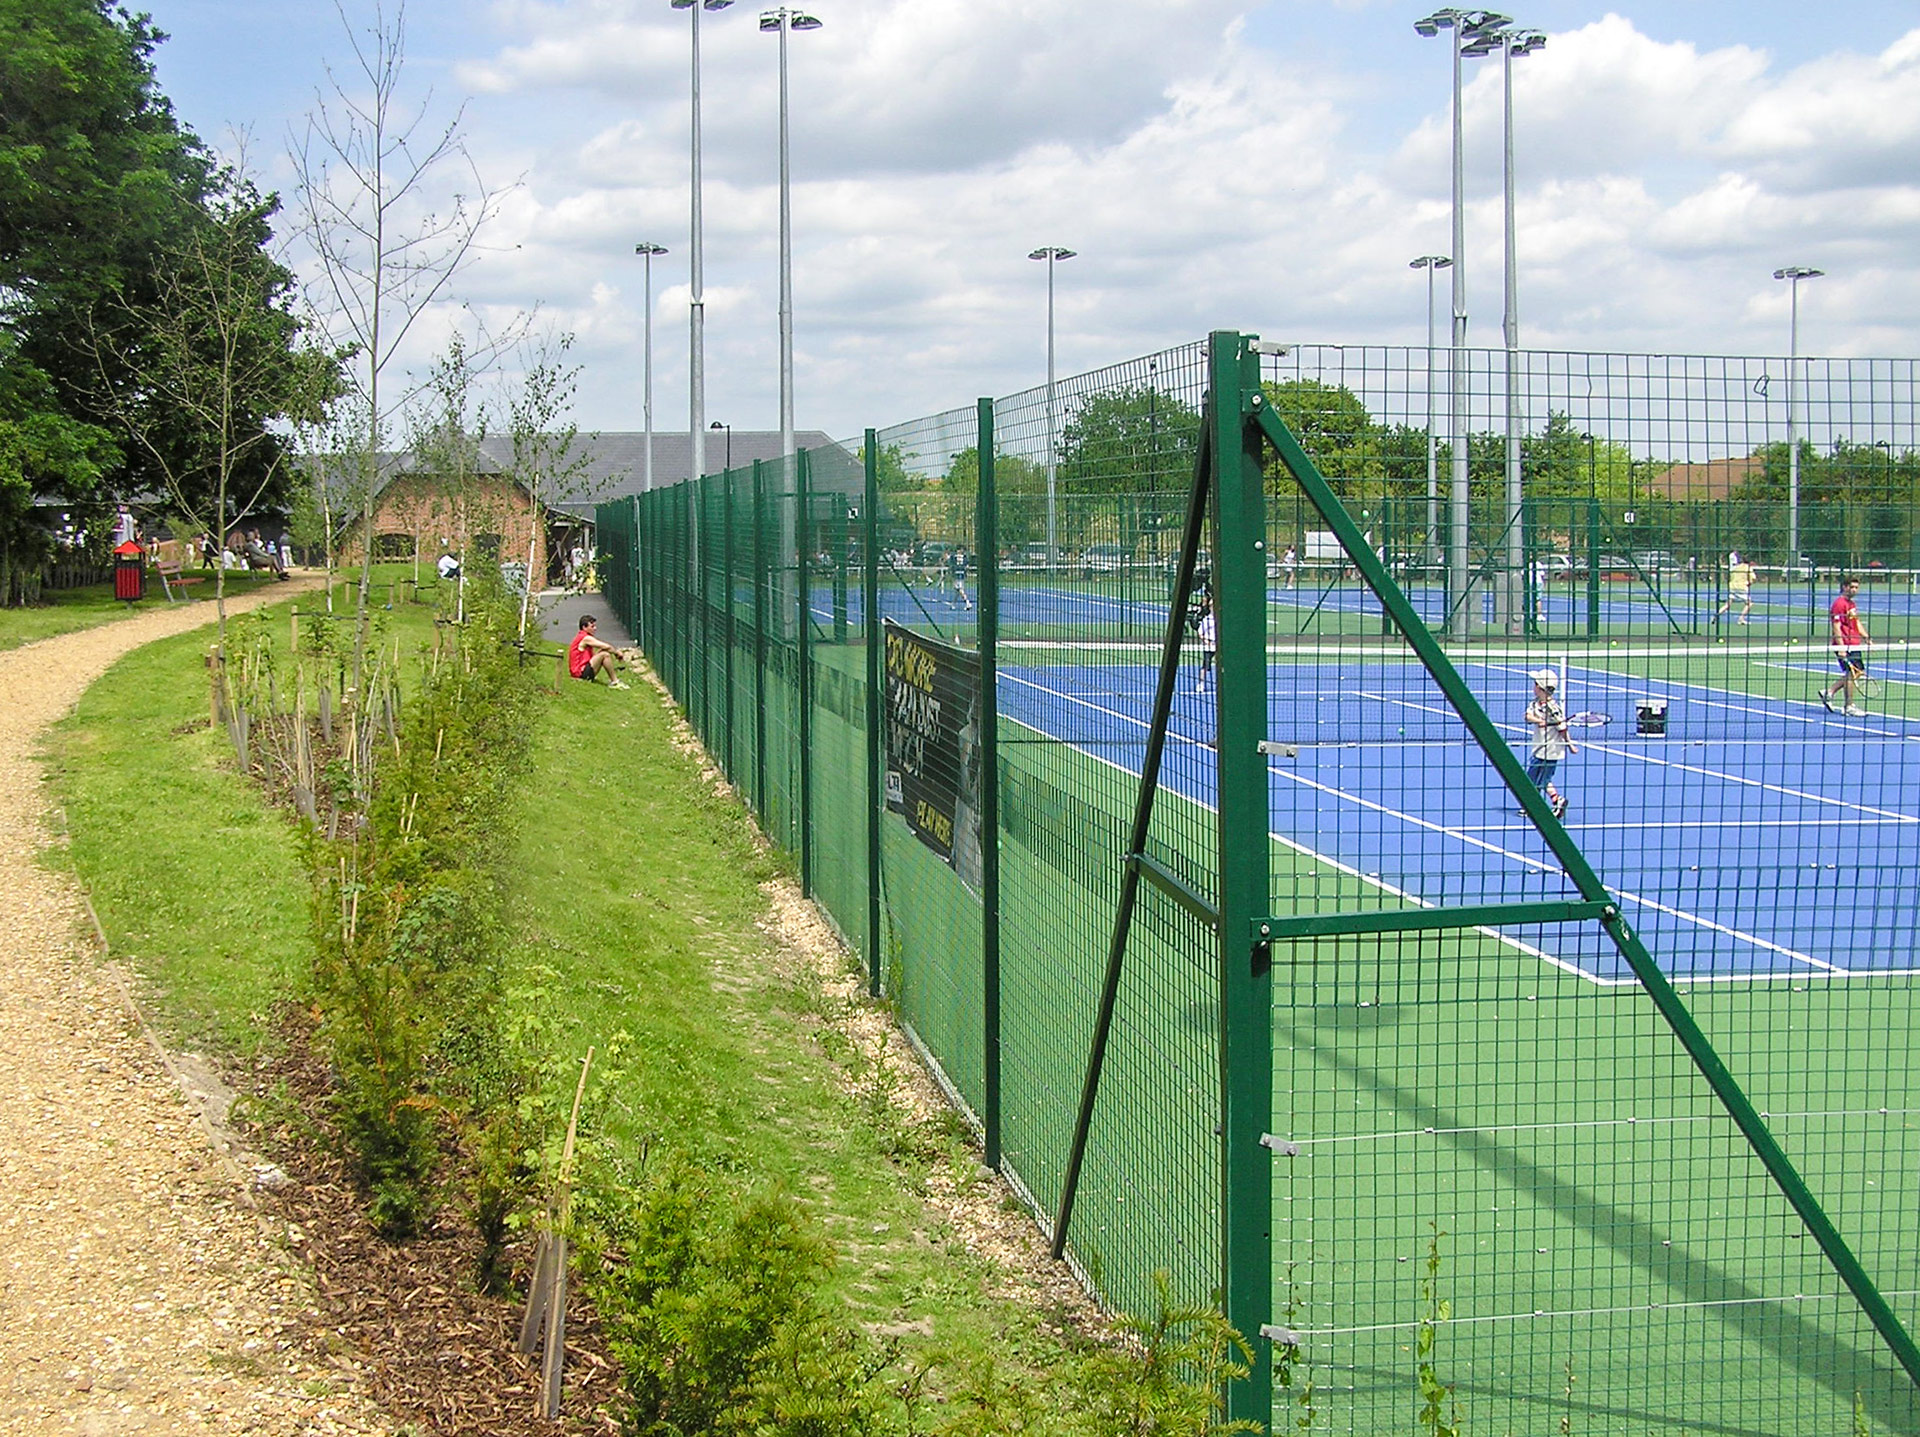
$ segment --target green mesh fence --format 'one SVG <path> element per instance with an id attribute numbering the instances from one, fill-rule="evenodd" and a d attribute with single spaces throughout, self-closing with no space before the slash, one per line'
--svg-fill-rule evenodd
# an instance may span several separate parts
<path id="1" fill-rule="evenodd" d="M 1908 652 L 1920 592 L 1913 364 L 1538 354 L 1464 354 L 1457 416 L 1444 352 L 1268 345 L 1228 336 L 601 509 L 602 582 L 705 742 L 852 946 L 1037 1219 L 1107 1302 L 1138 1310 L 1163 1269 L 1183 1296 L 1218 1299 L 1259 1351 L 1232 1410 L 1283 1427 L 1341 1432 L 1920 1432 L 1908 1334 L 1920 1321 L 1920 1113 L 1911 1012 L 1920 893 L 1920 673 Z M 1846 574 L 1872 644 L 1834 629 Z M 1197 474 L 1207 502 L 1184 544 Z"/>

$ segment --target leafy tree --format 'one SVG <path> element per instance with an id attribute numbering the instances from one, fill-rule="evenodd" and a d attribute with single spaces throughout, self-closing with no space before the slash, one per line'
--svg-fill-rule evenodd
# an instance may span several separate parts
<path id="1" fill-rule="evenodd" d="M 1144 538 L 1178 526 L 1192 478 L 1202 423 L 1200 413 L 1179 398 L 1150 385 L 1104 390 L 1082 398 L 1061 431 L 1056 481 L 1059 541 L 1069 547 L 1116 539 L 1130 553 Z M 1003 509 L 1002 536 L 1009 542 L 1046 539 L 1045 500 Z M 1037 493 L 1045 493 L 1044 465 L 1036 464 L 1040 480 Z"/>
<path id="2" fill-rule="evenodd" d="M 34 601 L 38 595 L 39 576 L 51 550 L 51 535 L 34 521 L 32 502 L 37 495 L 80 496 L 92 492 L 120 456 L 105 428 L 72 418 L 62 409 L 50 377 L 19 355 L 14 339 L 0 330 L 0 606 Z"/>
<path id="3" fill-rule="evenodd" d="M 50 540 L 16 490 L 40 491 L 82 508 L 150 485 L 154 476 L 144 452 L 116 452 L 103 436 L 96 359 L 78 339 L 136 322 L 134 312 L 153 297 L 157 262 L 197 222 L 213 166 L 196 137 L 179 126 L 155 82 L 151 54 L 164 37 L 142 16 L 130 16 L 102 0 L 0 0 L 0 338 L 0 424 L 7 426 L 6 495 L 0 508 L 0 566 L 8 572 L 0 602 L 16 602 L 36 583 Z M 113 348 L 130 362 L 142 339 L 137 332 L 119 336 Z M 125 364 L 108 376 L 116 392 L 134 384 Z"/>
<path id="4" fill-rule="evenodd" d="M 301 324 L 291 311 L 293 276 L 266 253 L 276 202 L 234 171 L 222 171 L 200 219 L 165 249 L 155 267 L 151 299 L 110 303 L 101 327 L 85 338 L 85 349 L 96 365 L 95 401 L 161 484 L 179 513 L 222 538 L 264 502 L 281 498 L 286 488 L 285 455 L 274 428 L 289 418 L 312 418 L 339 392 L 338 356 L 301 346 Z M 216 570 L 215 591 L 225 643 L 224 570 Z"/>

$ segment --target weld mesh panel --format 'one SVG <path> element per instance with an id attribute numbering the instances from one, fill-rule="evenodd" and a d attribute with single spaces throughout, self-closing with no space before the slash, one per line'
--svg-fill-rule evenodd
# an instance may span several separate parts
<path id="1" fill-rule="evenodd" d="M 1572 832 L 1898 1314 L 1920 1323 L 1911 1013 L 1920 791 L 1907 756 L 1916 683 L 1907 648 L 1920 598 L 1914 364 L 1532 353 L 1462 355 L 1458 405 L 1445 351 L 1297 346 L 1265 363 L 1266 397 L 1301 436 L 1365 535 L 1523 760 L 1532 672 L 1551 667 L 1563 709 L 1598 716 L 1557 772 Z M 1283 943 L 1275 992 L 1276 1314 L 1302 1341 L 1275 1420 L 1292 1424 L 1310 1378 L 1316 1427 L 1362 1433 L 1415 1420 L 1422 1318 L 1428 1319 L 1431 1382 L 1451 1388 L 1468 1430 L 1836 1432 L 1896 1432 L 1919 1430 L 1911 1389 L 1613 950 L 1588 924 Z M 1056 1208 L 1110 927 L 1202 400 L 1204 349 L 1193 345 L 997 403 L 1003 1113 L 1006 1166 L 1043 1218 Z M 671 489 L 635 501 L 629 547 L 630 628 L 784 848 L 809 844 L 816 891 L 850 937 L 864 920 L 864 634 L 869 608 L 941 642 L 978 645 L 976 414 L 970 406 L 882 433 L 882 512 L 853 517 L 860 445 L 821 452 L 804 521 L 789 465 L 739 472 L 699 505 Z M 1270 881 L 1283 914 L 1564 897 L 1570 891 L 1537 833 L 1516 813 L 1290 478 L 1268 468 L 1270 734 L 1296 751 L 1274 761 Z M 1205 926 L 1157 890 L 1142 890 L 1076 1215 L 1072 1253 L 1110 1301 L 1137 1307 L 1156 1266 L 1196 1297 L 1219 1279 L 1215 957 Z M 984 1104 L 980 894 L 891 814 L 882 821 L 883 980 L 942 1075 L 976 1116 Z M 1215 892 L 1211 683 L 1191 630 L 1149 852 L 1206 899 Z M 1831 716 L 1830 605 L 1844 569 L 1858 570 L 1878 692 Z M 808 633 L 813 833 L 800 832 L 800 608 Z M 731 609 L 735 704 L 714 709 Z M 876 595 L 861 583 L 869 525 L 882 570 Z M 621 545 L 617 515 L 602 520 L 603 550 Z"/>
<path id="2" fill-rule="evenodd" d="M 810 526 L 803 549 L 817 557 L 807 574 L 811 675 L 812 884 L 817 899 L 855 952 L 865 952 L 868 937 L 866 846 L 868 805 L 866 643 L 861 597 L 864 539 L 860 513 L 865 475 L 858 454 L 833 446 L 809 453 Z"/>
<path id="3" fill-rule="evenodd" d="M 882 881 L 886 992 L 896 1000 L 902 1019 L 966 1110 L 978 1120 L 985 1102 L 980 844 L 986 835 L 966 836 L 966 815 L 955 812 L 954 862 L 948 863 L 914 833 L 905 814 L 890 810 L 882 814 Z M 877 522 L 880 547 L 877 615 L 935 644 L 977 651 L 976 483 L 964 485 L 953 471 L 958 456 L 974 451 L 977 427 L 975 411 L 969 407 L 880 432 L 876 440 L 882 503 Z M 968 777 L 938 756 L 928 758 L 928 782 L 958 788 Z M 961 763 L 978 760 L 976 727 Z"/>
<path id="4" fill-rule="evenodd" d="M 1428 528 L 1424 351 L 1300 349 L 1266 364 L 1266 389 L 1420 614 L 1448 637 L 1452 664 L 1524 766 L 1536 753 L 1543 696 L 1577 723 L 1549 784 L 1569 802 L 1565 825 L 1866 1269 L 1910 1329 L 1920 1310 L 1920 1092 L 1910 1074 L 1920 838 L 1920 714 L 1908 676 L 1913 423 L 1911 374 L 1879 363 L 1816 363 L 1796 394 L 1797 463 L 1789 463 L 1781 362 L 1523 354 L 1516 367 L 1516 433 L 1524 502 L 1506 502 L 1504 354 L 1465 355 L 1470 494 L 1465 566 L 1458 563 L 1444 364 L 1437 378 L 1436 526 Z M 1315 1427 L 1368 1433 L 1410 1421 L 1421 1403 L 1421 1356 L 1469 1430 L 1838 1432 L 1893 1431 L 1916 1430 L 1914 1388 L 1598 924 L 1576 923 L 1294 942 L 1276 950 L 1276 1305 L 1300 1339 L 1289 1402 L 1312 1383 Z M 1283 466 L 1269 467 L 1269 736 L 1293 750 L 1271 764 L 1273 904 L 1282 915 L 1570 898 L 1560 865 Z M 1829 615 L 1844 565 L 1858 565 L 1880 696 L 1843 715 Z M 1791 563 L 1785 495 L 1797 467 L 1801 564 Z"/>

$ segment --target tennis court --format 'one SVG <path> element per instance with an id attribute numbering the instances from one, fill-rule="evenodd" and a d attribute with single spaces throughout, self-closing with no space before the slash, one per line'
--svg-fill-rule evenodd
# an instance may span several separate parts
<path id="1" fill-rule="evenodd" d="M 1884 697 L 1865 719 L 1825 712 L 1816 693 L 1835 676 L 1821 648 L 1611 649 L 1596 655 L 1523 653 L 1462 659 L 1459 671 L 1524 756 L 1527 672 L 1546 661 L 1563 670 L 1569 711 L 1605 716 L 1606 724 L 1574 730 L 1582 751 L 1564 765 L 1563 784 L 1574 806 L 1566 822 L 1672 978 L 1688 980 L 1769 979 L 1914 972 L 1920 884 L 1920 724 L 1903 713 L 1920 692 L 1920 656 L 1877 657 Z M 1296 751 L 1270 763 L 1276 843 L 1364 880 L 1393 904 L 1489 903 L 1564 896 L 1560 868 L 1423 669 L 1408 660 L 1350 652 L 1328 659 L 1300 653 L 1270 668 L 1270 738 Z M 1151 660 L 1100 647 L 1010 645 L 1001 675 L 1001 713 L 1125 768 L 1144 748 L 1155 674 Z M 1200 658 L 1195 650 L 1174 716 L 1167 785 L 1203 805 L 1214 802 L 1210 696 L 1191 691 Z M 1599 983 L 1634 982 L 1608 940 L 1584 928 L 1546 941 L 1539 956 Z M 1640 708 L 1656 702 L 1666 718 L 1661 735 L 1639 734 Z"/>

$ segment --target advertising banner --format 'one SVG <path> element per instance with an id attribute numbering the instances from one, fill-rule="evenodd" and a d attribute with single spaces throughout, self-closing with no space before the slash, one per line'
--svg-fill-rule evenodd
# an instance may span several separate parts
<path id="1" fill-rule="evenodd" d="M 903 816 L 914 833 L 970 886 L 978 888 L 981 871 L 979 724 L 980 663 L 978 653 L 917 635 L 889 620 L 885 625 L 885 699 L 886 785 L 888 809 Z"/>

